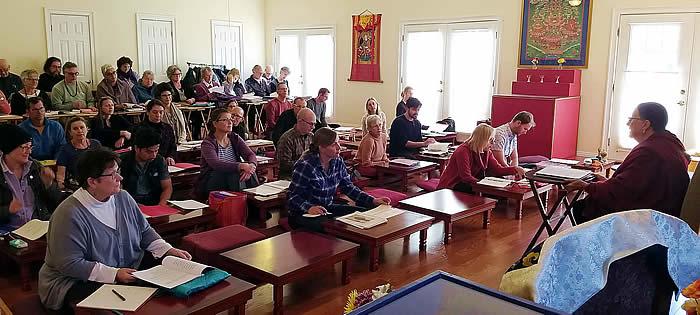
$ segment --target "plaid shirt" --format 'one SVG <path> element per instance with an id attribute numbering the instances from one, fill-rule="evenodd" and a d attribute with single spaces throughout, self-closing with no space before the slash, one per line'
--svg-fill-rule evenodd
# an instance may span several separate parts
<path id="1" fill-rule="evenodd" d="M 363 207 L 372 207 L 374 198 L 357 188 L 351 181 L 342 158 L 338 157 L 330 160 L 328 171 L 324 170 L 321 164 L 320 158 L 318 153 L 311 153 L 296 162 L 288 192 L 289 210 L 289 215 L 301 215 L 305 213 L 313 206 L 328 206 L 332 204 L 337 188 L 346 195 L 356 202 L 357 205 Z"/>

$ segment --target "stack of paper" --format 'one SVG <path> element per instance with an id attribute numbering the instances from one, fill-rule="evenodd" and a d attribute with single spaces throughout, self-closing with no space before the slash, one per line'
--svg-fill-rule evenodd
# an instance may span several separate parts
<path id="1" fill-rule="evenodd" d="M 387 219 L 385 218 L 369 215 L 364 212 L 358 211 L 341 217 L 337 217 L 336 220 L 355 227 L 362 229 L 368 229 L 373 227 L 387 222 Z"/>
<path id="2" fill-rule="evenodd" d="M 171 289 L 177 286 L 190 281 L 201 276 L 205 270 L 212 267 L 202 264 L 173 256 L 168 256 L 163 259 L 162 264 L 146 270 L 134 272 L 132 274 L 135 278 L 143 280 L 165 288 Z"/>
<path id="3" fill-rule="evenodd" d="M 266 161 L 273 160 L 273 158 L 264 156 L 256 156 L 258 162 L 262 162 Z"/>
<path id="4" fill-rule="evenodd" d="M 262 101 L 262 97 L 258 96 L 255 96 L 253 92 L 245 94 L 241 97 L 242 100 L 255 101 Z"/>
<path id="5" fill-rule="evenodd" d="M 177 207 L 186 210 L 196 210 L 206 208 L 209 206 L 207 205 L 194 200 L 186 200 L 180 201 L 168 200 L 168 202 Z"/>
<path id="6" fill-rule="evenodd" d="M 209 89 L 209 93 L 214 93 L 225 94 L 224 90 L 224 86 L 215 86 L 210 88 Z"/>
<path id="7" fill-rule="evenodd" d="M 33 241 L 45 235 L 48 231 L 49 221 L 42 221 L 37 219 L 33 219 L 26 223 L 22 226 L 12 232 L 14 234 L 23 238 Z"/>
<path id="8" fill-rule="evenodd" d="M 394 208 L 390 205 L 381 205 L 373 209 L 363 212 L 364 214 L 380 218 L 388 219 L 389 218 L 400 214 L 406 211 L 404 210 Z"/>
<path id="9" fill-rule="evenodd" d="M 435 143 L 430 144 L 427 146 L 427 150 L 423 153 L 432 154 L 440 154 L 440 155 L 448 153 L 448 148 L 449 150 L 450 143 L 445 143 L 437 142 Z"/>
<path id="10" fill-rule="evenodd" d="M 120 285 L 105 284 L 82 301 L 77 304 L 77 308 L 85 308 L 111 310 L 135 312 L 158 290 L 155 288 Z"/>
<path id="11" fill-rule="evenodd" d="M 559 179 L 580 179 L 592 173 L 590 172 L 592 171 L 553 166 L 548 166 L 534 173 L 536 176 L 556 178 Z"/>
<path id="12" fill-rule="evenodd" d="M 343 133 L 345 132 L 349 132 L 354 130 L 354 128 L 352 127 L 338 127 L 334 129 L 334 131 Z"/>
<path id="13" fill-rule="evenodd" d="M 246 140 L 246 143 L 249 147 L 254 146 L 259 146 L 272 145 L 273 143 L 272 141 L 263 139 L 255 139 L 251 140 Z"/>
<path id="14" fill-rule="evenodd" d="M 555 158 L 551 158 L 553 159 L 550 159 L 550 162 L 562 164 L 569 165 L 576 165 L 580 162 L 577 160 L 571 160 Z"/>
<path id="15" fill-rule="evenodd" d="M 419 161 L 402 158 L 400 158 L 396 159 L 390 160 L 390 163 L 392 163 L 396 164 L 400 166 L 408 166 L 406 167 L 414 166 L 419 164 Z"/>
<path id="16" fill-rule="evenodd" d="M 497 187 L 501 188 L 506 187 L 512 183 L 512 181 L 507 179 L 500 178 L 494 177 L 486 177 L 478 182 L 476 183 L 487 186 Z"/>
<path id="17" fill-rule="evenodd" d="M 254 194 L 258 196 L 269 196 L 276 195 L 285 191 L 288 189 L 291 182 L 286 180 L 278 180 L 263 184 L 253 188 L 244 189 L 243 191 L 245 192 Z"/>

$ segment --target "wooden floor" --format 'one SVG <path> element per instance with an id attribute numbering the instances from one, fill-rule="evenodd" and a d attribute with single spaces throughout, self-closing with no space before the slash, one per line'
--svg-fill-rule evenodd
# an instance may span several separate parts
<path id="1" fill-rule="evenodd" d="M 520 257 L 540 224 L 541 220 L 533 200 L 529 200 L 524 203 L 523 219 L 519 221 L 514 219 L 514 211 L 512 204 L 507 210 L 501 202 L 492 215 L 491 226 L 486 230 L 481 228 L 481 216 L 475 216 L 455 223 L 452 242 L 447 246 L 442 244 L 443 224 L 435 224 L 429 229 L 427 251 L 421 253 L 418 249 L 418 233 L 412 235 L 409 242 L 398 240 L 386 244 L 380 250 L 380 264 L 378 272 L 369 272 L 369 254 L 367 248 L 361 247 L 352 264 L 352 279 L 349 285 L 341 285 L 340 263 L 333 268 L 305 279 L 286 285 L 284 289 L 284 301 L 286 314 L 341 314 L 348 294 L 353 289 L 361 290 L 389 283 L 395 288 L 399 288 L 436 270 L 442 270 L 468 279 L 492 288 L 498 288 L 502 275 L 516 259 Z M 26 292 L 20 290 L 19 278 L 16 266 L 3 266 L 0 271 L 0 296 L 9 306 L 25 295 L 36 293 L 36 281 L 33 286 L 32 291 Z M 266 284 L 259 287 L 253 292 L 253 299 L 248 302 L 246 309 L 248 314 L 271 314 L 273 306 L 272 299 L 272 285 Z M 567 221 L 562 229 L 570 227 Z"/>

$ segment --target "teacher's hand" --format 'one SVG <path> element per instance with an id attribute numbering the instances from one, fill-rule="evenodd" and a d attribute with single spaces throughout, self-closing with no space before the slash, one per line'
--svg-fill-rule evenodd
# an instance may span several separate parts
<path id="1" fill-rule="evenodd" d="M 171 248 L 171 249 L 167 251 L 165 255 L 168 256 L 173 256 L 188 260 L 191 260 L 192 258 L 190 254 L 186 251 L 174 248 Z"/>

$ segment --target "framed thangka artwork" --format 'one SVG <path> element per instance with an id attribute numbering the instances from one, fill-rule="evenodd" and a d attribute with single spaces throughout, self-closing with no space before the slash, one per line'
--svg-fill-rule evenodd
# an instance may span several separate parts
<path id="1" fill-rule="evenodd" d="M 523 0 L 519 61 L 519 66 L 532 66 L 534 58 L 539 66 L 557 66 L 560 59 L 564 58 L 564 67 L 570 67 L 587 68 L 590 32 L 591 8 L 591 0 Z"/>
<path id="2" fill-rule="evenodd" d="M 353 39 L 352 44 L 352 66 L 349 81 L 381 82 L 380 71 L 380 56 L 381 22 L 381 14 L 364 13 L 352 16 L 353 25 L 352 32 Z"/>

